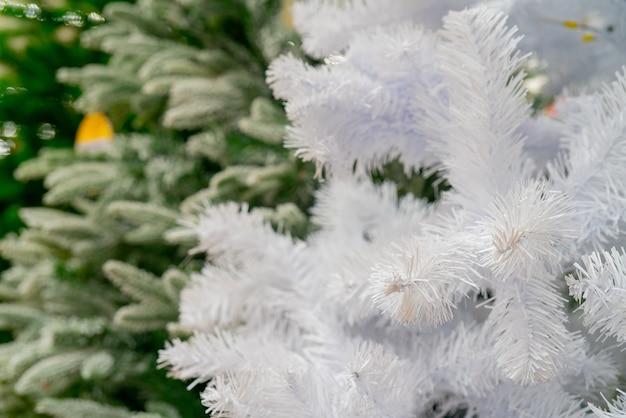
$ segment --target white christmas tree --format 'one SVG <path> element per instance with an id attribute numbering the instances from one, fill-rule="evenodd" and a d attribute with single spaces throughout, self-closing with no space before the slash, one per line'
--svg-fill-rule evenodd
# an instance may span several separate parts
<path id="1" fill-rule="evenodd" d="M 384 10 L 379 2 L 316 2 L 296 7 L 294 22 L 319 7 L 323 16 L 337 16 L 335 44 L 315 43 L 311 32 L 304 32 L 308 52 L 327 59 L 316 68 L 288 55 L 273 62 L 267 77 L 276 97 L 285 100 L 290 124 L 287 143 L 302 159 L 314 161 L 324 182 L 312 214 L 320 229 L 304 242 L 274 232 L 258 213 L 234 204 L 208 206 L 202 215 L 186 224 L 200 239 L 194 251 L 208 253 L 207 264 L 182 293 L 180 324 L 194 334 L 186 341 L 176 340 L 160 353 L 160 362 L 177 378 L 207 385 L 201 401 L 217 417 L 544 417 L 626 417 L 623 389 L 626 328 L 626 252 L 615 248 L 623 241 L 626 201 L 626 75 L 619 73 L 615 82 L 592 94 L 568 98 L 559 105 L 557 119 L 533 115 L 524 90 L 526 55 L 517 49 L 521 37 L 500 10 L 515 10 L 504 1 L 448 13 L 435 33 L 418 22 L 437 8 L 413 7 L 406 1 Z M 433 205 L 410 194 L 400 198 L 393 183 L 372 183 L 367 173 L 393 158 L 402 162 L 407 172 L 421 170 L 436 172 L 450 186 Z M 349 14 L 373 17 L 365 25 L 348 23 Z M 597 406 L 619 394 L 607 413 Z"/>

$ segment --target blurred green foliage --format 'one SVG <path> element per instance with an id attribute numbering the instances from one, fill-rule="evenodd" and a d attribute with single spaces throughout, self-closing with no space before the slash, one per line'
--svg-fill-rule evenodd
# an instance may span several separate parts
<path id="1" fill-rule="evenodd" d="M 12 148 L 11 154 L 0 161 L 0 238 L 10 231 L 17 231 L 22 225 L 17 213 L 19 207 L 40 206 L 43 193 L 41 182 L 20 183 L 13 178 L 13 172 L 20 163 L 35 156 L 42 146 L 61 147 L 72 146 L 75 131 L 81 116 L 71 108 L 71 102 L 78 94 L 78 89 L 57 82 L 55 76 L 57 69 L 61 67 L 81 66 L 91 62 L 102 62 L 106 57 L 101 53 L 83 48 L 79 44 L 79 36 L 82 31 L 104 21 L 99 12 L 109 0 L 42 0 L 33 2 L 0 1 L 0 138 L 10 141 Z"/>

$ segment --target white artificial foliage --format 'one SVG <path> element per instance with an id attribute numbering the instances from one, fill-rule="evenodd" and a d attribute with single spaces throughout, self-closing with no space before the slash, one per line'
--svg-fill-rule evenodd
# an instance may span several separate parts
<path id="1" fill-rule="evenodd" d="M 492 243 L 481 257 L 481 263 L 491 269 L 500 277 L 506 279 L 520 274 L 529 277 L 537 272 L 537 269 L 549 271 L 558 268 L 551 273 L 559 273 L 557 261 L 567 259 L 571 254 L 571 248 L 576 232 L 573 227 L 574 216 L 571 206 L 563 193 L 547 189 L 545 183 L 532 182 L 526 185 L 516 185 L 504 199 L 497 199 L 488 209 L 488 220 L 484 223 L 486 236 L 484 238 Z"/>
<path id="2" fill-rule="evenodd" d="M 497 294 L 492 311 L 485 326 L 492 331 L 493 353 L 502 372 L 511 379 L 524 385 L 550 381 L 566 370 L 568 363 L 577 361 L 580 342 L 576 335 L 569 333 L 565 326 L 567 319 L 564 309 L 564 300 L 558 296 L 554 285 L 550 283 L 548 277 L 518 277 L 512 283 L 496 285 L 495 290 Z"/>
<path id="3" fill-rule="evenodd" d="M 416 239 L 401 246 L 397 246 L 385 258 L 385 262 L 372 266 L 371 285 L 373 293 L 373 300 L 383 313 L 389 315 L 398 322 L 404 325 L 426 323 L 433 325 L 439 325 L 452 319 L 453 313 L 455 294 L 462 287 L 479 289 L 468 276 L 466 266 L 469 260 L 460 240 L 456 240 Z"/>
<path id="4" fill-rule="evenodd" d="M 581 308 L 583 315 L 583 322 L 591 332 L 599 331 L 604 335 L 610 335 L 616 338 L 618 342 L 622 343 L 626 342 L 626 256 L 622 248 L 621 252 L 612 247 L 611 251 L 595 252 L 582 258 L 582 265 L 576 264 L 578 279 L 570 276 L 567 279 L 571 295 L 577 300 L 582 302 Z"/>
<path id="5" fill-rule="evenodd" d="M 323 164 L 334 172 L 350 173 L 355 166 L 360 174 L 387 159 L 398 156 L 409 169 L 434 162 L 425 148 L 427 138 L 416 129 L 417 119 L 427 104 L 415 100 L 417 93 L 436 95 L 440 76 L 434 68 L 434 40 L 424 29 L 413 24 L 402 24 L 389 30 L 374 29 L 373 33 L 363 33 L 356 37 L 345 56 L 329 59 L 329 65 L 322 67 L 307 66 L 288 54 L 273 62 L 268 72 L 268 78 L 277 97 L 287 100 L 286 111 L 294 126 L 288 127 L 287 147 L 294 148 L 301 159 L 315 161 L 319 170 Z M 376 140 L 367 133 L 372 131 L 380 133 Z"/>
<path id="6" fill-rule="evenodd" d="M 439 14 L 449 2 L 398 2 L 386 9 L 377 1 L 309 1 L 298 6 L 303 17 L 295 22 L 310 42 L 308 51 L 328 58 L 316 68 L 288 54 L 273 62 L 267 78 L 277 98 L 284 99 L 291 124 L 286 142 L 301 158 L 316 163 L 323 182 L 311 214 L 318 228 L 305 242 L 281 235 L 264 224 L 260 213 L 232 203 L 207 206 L 185 227 L 200 240 L 193 253 L 207 253 L 207 264 L 181 294 L 180 325 L 193 334 L 187 341 L 175 340 L 160 353 L 160 363 L 176 378 L 206 385 L 201 401 L 213 415 L 227 417 L 546 417 L 623 416 L 623 394 L 606 413 L 590 404 L 620 389 L 626 321 L 626 255 L 610 246 L 623 241 L 626 186 L 626 75 L 619 74 L 616 81 L 593 94 L 567 97 L 559 104 L 558 118 L 534 117 L 523 86 L 528 56 L 517 48 L 523 34 L 508 24 L 503 10 L 514 10 L 515 2 L 494 2 L 447 14 L 434 32 L 422 26 L 419 13 L 432 5 Z M 374 183 L 368 171 L 397 158 L 407 171 L 437 172 L 449 186 L 433 204 L 399 192 L 392 182 Z M 326 38 L 325 25 L 338 30 Z M 578 317 L 586 329 L 578 329 Z"/>
<path id="7" fill-rule="evenodd" d="M 619 391 L 619 395 L 617 399 L 614 404 L 609 404 L 608 411 L 606 411 L 594 405 L 590 405 L 591 410 L 593 411 L 598 418 L 622 418 L 626 417 L 626 393 L 622 391 Z"/>
<path id="8" fill-rule="evenodd" d="M 617 385 L 620 372 L 618 362 L 619 358 L 616 359 L 611 349 L 600 348 L 596 348 L 596 352 L 591 352 L 589 347 L 585 347 L 585 352 L 566 373 L 559 379 L 562 387 L 566 392 L 579 394 L 584 399 L 591 400 L 595 400 L 604 393 L 612 393 Z"/>
<path id="9" fill-rule="evenodd" d="M 490 9 L 481 13 L 450 13 L 444 21 L 444 27 L 439 33 L 441 40 L 437 52 L 438 64 L 442 77 L 441 87 L 443 99 L 419 97 L 423 101 L 428 100 L 433 104 L 426 111 L 421 122 L 422 129 L 429 131 L 434 139 L 429 144 L 439 158 L 447 180 L 459 193 L 455 196 L 472 216 L 483 215 L 485 205 L 499 195 L 505 194 L 519 179 L 528 176 L 530 162 L 523 149 L 524 139 L 517 130 L 529 116 L 529 109 L 524 104 L 524 91 L 520 88 L 523 74 L 513 74 L 524 60 L 515 49 L 518 39 L 514 29 L 507 28 L 500 14 Z"/>
<path id="10" fill-rule="evenodd" d="M 574 396 L 566 392 L 556 384 L 546 383 L 526 388 L 522 391 L 518 386 L 507 383 L 503 383 L 495 388 L 488 396 L 475 403 L 477 405 L 473 411 L 475 416 L 493 418 L 516 417 L 544 417 L 581 418 L 587 416 L 588 411 L 580 405 L 580 401 Z"/>
<path id="11" fill-rule="evenodd" d="M 620 226 L 626 206 L 626 198 L 623 192 L 626 188 L 626 166 L 624 162 L 626 158 L 626 120 L 623 115 L 626 104 L 626 76 L 620 73 L 611 85 L 605 85 L 602 92 L 587 96 L 567 98 L 567 108 L 562 117 L 561 144 L 568 157 L 559 158 L 548 167 L 549 176 L 556 187 L 571 196 L 580 231 L 577 236 L 578 246 L 585 251 L 602 248 L 610 239 L 620 239 Z M 607 193 L 598 193 L 603 189 Z"/>
<path id="12" fill-rule="evenodd" d="M 366 32 L 377 26 L 393 27 L 408 21 L 417 22 L 432 30 L 440 28 L 442 18 L 450 11 L 482 3 L 506 13 L 511 17 L 511 25 L 516 25 L 524 35 L 520 45 L 522 51 L 533 53 L 535 66 L 546 76 L 538 80 L 543 92 L 554 95 L 565 86 L 578 90 L 595 90 L 604 82 L 609 81 L 626 61 L 626 11 L 622 0 L 421 0 L 307 0 L 295 3 L 293 12 L 294 22 L 303 38 L 303 47 L 307 53 L 316 58 L 323 58 L 343 51 L 359 33 Z"/>
<path id="13" fill-rule="evenodd" d="M 380 255 L 389 250 L 389 241 L 400 235 L 420 232 L 420 225 L 431 213 L 424 202 L 409 195 L 398 201 L 395 186 L 388 182 L 376 187 L 369 182 L 335 181 L 319 192 L 316 206 L 312 209 L 315 222 L 323 228 L 317 235 L 311 238 L 311 242 L 315 241 L 316 258 L 324 275 L 330 275 L 336 279 L 324 285 L 327 296 L 343 310 L 341 314 L 351 324 L 377 315 L 378 310 L 372 302 L 376 292 L 370 284 L 370 275 L 375 264 L 381 261 Z"/>
<path id="14" fill-rule="evenodd" d="M 341 52 L 350 42 L 356 33 L 380 25 L 394 26 L 399 23 L 411 20 L 424 23 L 428 27 L 432 29 L 438 28 L 442 17 L 446 15 L 449 10 L 459 10 L 475 2 L 475 0 L 395 0 L 391 2 L 380 0 L 314 0 L 303 2 L 297 2 L 293 7 L 294 23 L 303 37 L 303 47 L 307 53 L 314 57 L 322 58 L 334 53 Z"/>

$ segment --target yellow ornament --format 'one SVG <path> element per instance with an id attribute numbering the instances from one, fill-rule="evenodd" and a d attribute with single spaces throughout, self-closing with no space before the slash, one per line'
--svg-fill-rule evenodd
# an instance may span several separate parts
<path id="1" fill-rule="evenodd" d="M 96 153 L 104 151 L 110 148 L 114 135 L 113 129 L 110 121 L 104 113 L 100 112 L 93 112 L 84 116 L 79 125 L 76 134 L 74 148 L 77 153 Z"/>
<path id="2" fill-rule="evenodd" d="M 595 40 L 596 38 L 594 34 L 590 33 L 584 33 L 581 38 L 583 42 L 590 42 Z"/>
<path id="3" fill-rule="evenodd" d="M 567 20 L 563 22 L 563 24 L 566 28 L 573 29 L 577 29 L 580 27 L 579 23 L 574 21 Z"/>
<path id="4" fill-rule="evenodd" d="M 581 29 L 585 31 L 581 37 L 582 42 L 587 43 L 591 42 L 596 40 L 596 33 L 602 32 L 596 26 L 584 21 L 582 22 L 578 22 L 571 20 L 566 20 L 562 22 L 564 27 L 569 29 L 576 30 Z M 605 30 L 609 33 L 613 31 L 613 26 L 608 26 Z"/>

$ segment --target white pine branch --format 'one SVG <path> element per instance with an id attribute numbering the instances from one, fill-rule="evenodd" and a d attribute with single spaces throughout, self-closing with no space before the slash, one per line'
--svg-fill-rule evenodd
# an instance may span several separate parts
<path id="1" fill-rule="evenodd" d="M 518 278 L 512 282 L 496 287 L 496 299 L 488 320 L 487 325 L 491 332 L 493 343 L 493 354 L 502 372 L 515 382 L 524 385 L 553 381 L 570 363 L 572 354 L 577 352 L 581 343 L 580 338 L 566 329 L 567 316 L 564 311 L 564 300 L 556 292 L 554 283 L 544 273 L 544 277 Z"/>
<path id="2" fill-rule="evenodd" d="M 407 23 L 390 28 L 379 28 L 370 33 L 359 34 L 344 55 L 332 57 L 326 61 L 326 65 L 315 68 L 305 65 L 288 55 L 273 62 L 268 71 L 268 81 L 276 96 L 287 100 L 286 111 L 293 125 L 287 128 L 286 147 L 297 149 L 295 154 L 306 161 L 314 161 L 318 166 L 318 176 L 324 166 L 332 173 L 349 174 L 354 170 L 361 175 L 371 168 L 397 157 L 404 163 L 407 171 L 434 162 L 425 148 L 427 137 L 415 128 L 418 117 L 430 103 L 415 100 L 416 91 L 422 91 L 424 96 L 439 85 L 440 76 L 435 69 L 434 56 L 435 41 L 432 34 L 413 24 Z M 387 65 L 390 61 L 395 62 L 393 66 Z"/>
<path id="3" fill-rule="evenodd" d="M 619 251 L 614 248 L 609 251 L 595 252 L 582 258 L 582 264 L 575 264 L 577 272 L 576 276 L 571 275 L 566 278 L 571 294 L 577 301 L 582 302 L 581 306 L 583 322 L 591 332 L 599 331 L 601 335 L 615 337 L 622 345 L 626 340 L 626 254 L 623 249 Z"/>
<path id="4" fill-rule="evenodd" d="M 597 418 L 626 418 L 626 393 L 618 389 L 618 396 L 614 403 L 612 404 L 607 401 L 608 407 L 608 411 L 600 408 L 593 404 L 590 404 L 589 407 L 594 413 Z"/>
<path id="5" fill-rule="evenodd" d="M 497 386 L 487 397 L 478 399 L 470 399 L 469 405 L 472 412 L 481 418 L 500 418 L 504 417 L 517 418 L 537 417 L 554 418 L 583 418 L 589 416 L 587 408 L 582 407 L 579 399 L 572 395 L 567 393 L 557 383 L 552 382 L 533 386 L 523 387 L 509 383 L 503 383 Z"/>
<path id="6" fill-rule="evenodd" d="M 347 382 L 347 389 L 338 416 L 345 417 L 412 417 L 417 400 L 415 396 L 424 377 L 417 377 L 418 369 L 406 359 L 401 359 L 391 351 L 379 344 L 361 343 L 354 350 L 354 357 L 344 376 Z"/>
<path id="7" fill-rule="evenodd" d="M 207 406 L 207 412 L 216 417 L 243 418 L 249 417 L 286 418 L 299 417 L 297 418 L 336 417 L 334 399 L 337 395 L 332 392 L 336 385 L 335 381 L 321 370 L 312 368 L 271 369 L 251 368 L 235 375 L 225 375 L 219 376 L 212 381 L 201 395 L 203 405 Z"/>
<path id="8" fill-rule="evenodd" d="M 294 366 L 303 364 L 302 358 L 285 346 L 284 342 L 277 338 L 271 326 L 265 326 L 259 329 L 241 329 L 237 333 L 226 331 L 216 331 L 212 334 L 200 333 L 195 334 L 186 342 L 176 339 L 159 352 L 159 361 L 160 367 L 169 367 L 171 375 L 182 380 L 194 379 L 189 385 L 190 389 L 200 383 L 206 382 L 217 376 L 235 374 L 242 370 L 261 367 L 271 368 L 289 364 Z"/>
<path id="9" fill-rule="evenodd" d="M 529 163 L 523 151 L 524 139 L 519 129 L 529 116 L 529 109 L 522 86 L 524 72 L 518 72 L 526 59 L 515 50 L 520 37 L 516 35 L 516 30 L 507 27 L 505 16 L 495 10 L 484 7 L 476 7 L 463 12 L 451 12 L 444 20 L 444 27 L 439 33 L 442 40 L 437 47 L 448 100 L 429 99 L 435 102 L 433 110 L 424 116 L 421 127 L 441 139 L 430 144 L 442 161 L 446 179 L 456 191 L 458 198 L 469 213 L 482 213 L 485 203 L 491 201 L 493 196 L 499 194 L 504 195 L 518 179 L 529 177 Z"/>
<path id="10" fill-rule="evenodd" d="M 558 262 L 566 260 L 571 257 L 575 235 L 574 213 L 567 196 L 560 192 L 548 190 L 546 182 L 531 181 L 515 185 L 505 197 L 497 197 L 488 209 L 487 218 L 484 222 L 486 247 L 481 257 L 481 264 L 493 271 L 501 281 L 516 276 L 530 277 L 537 272 L 549 271 L 553 273 L 560 273 Z"/>
<path id="11" fill-rule="evenodd" d="M 619 368 L 618 362 L 614 357 L 609 349 L 597 349 L 593 351 L 588 346 L 578 358 L 573 359 L 571 368 L 560 379 L 562 386 L 568 393 L 577 394 L 587 400 L 597 399 L 599 393 L 607 393 L 607 391 L 613 391 L 618 384 Z"/>
<path id="12" fill-rule="evenodd" d="M 317 193 L 317 205 L 312 209 L 312 219 L 324 229 L 311 238 L 312 248 L 317 254 L 316 258 L 325 271 L 322 273 L 334 278 L 325 286 L 325 293 L 330 301 L 334 302 L 345 311 L 344 315 L 350 325 L 379 315 L 379 310 L 373 302 L 373 294 L 370 284 L 370 277 L 373 267 L 381 258 L 380 254 L 388 249 L 388 243 L 400 236 L 409 236 L 419 233 L 421 225 L 431 214 L 431 208 L 425 201 L 408 196 L 398 200 L 396 187 L 389 182 L 376 186 L 368 182 L 341 181 L 335 180 L 330 182 Z"/>
<path id="13" fill-rule="evenodd" d="M 307 53 L 314 57 L 322 58 L 334 53 L 341 52 L 350 42 L 356 33 L 378 26 L 393 26 L 409 19 L 422 23 L 431 28 L 435 29 L 440 26 L 441 18 L 450 10 L 459 10 L 475 1 L 469 0 L 423 0 L 419 1 L 405 0 L 395 0 L 391 2 L 383 0 L 309 0 L 296 3 L 293 9 L 294 23 L 303 37 L 303 47 Z"/>
<path id="14" fill-rule="evenodd" d="M 284 259 L 282 251 L 287 251 L 295 255 L 303 245 L 287 236 L 276 234 L 265 221 L 261 213 L 253 211 L 248 211 L 247 205 L 239 205 L 233 201 L 222 205 L 207 205 L 198 216 L 196 221 L 184 221 L 183 225 L 187 228 L 177 233 L 183 236 L 187 236 L 190 230 L 195 233 L 199 241 L 198 245 L 193 249 L 192 253 L 206 252 L 212 260 L 219 264 L 238 266 L 241 262 L 266 261 L 270 257 L 289 271 L 290 260 Z M 172 238 L 177 238 L 173 233 Z"/>
<path id="15" fill-rule="evenodd" d="M 374 301 L 384 313 L 389 315 L 399 323 L 404 325 L 417 324 L 427 324 L 437 326 L 452 319 L 455 297 L 467 287 L 478 290 L 478 286 L 472 281 L 472 270 L 468 267 L 469 261 L 466 252 L 461 243 L 448 236 L 446 241 L 432 240 L 412 240 L 395 246 L 394 251 L 387 256 L 385 262 L 375 265 L 371 278 Z"/>
<path id="16" fill-rule="evenodd" d="M 572 202 L 579 217 L 580 231 L 578 239 L 580 248 L 584 251 L 601 249 L 608 239 L 617 237 L 623 227 L 620 223 L 626 211 L 626 199 L 623 192 L 626 187 L 626 169 L 623 163 L 626 159 L 626 73 L 620 73 L 610 86 L 606 86 L 602 92 L 580 98 L 567 98 L 568 103 L 563 126 L 563 142 L 568 156 L 549 166 L 549 176 L 556 187 L 572 196 Z"/>

